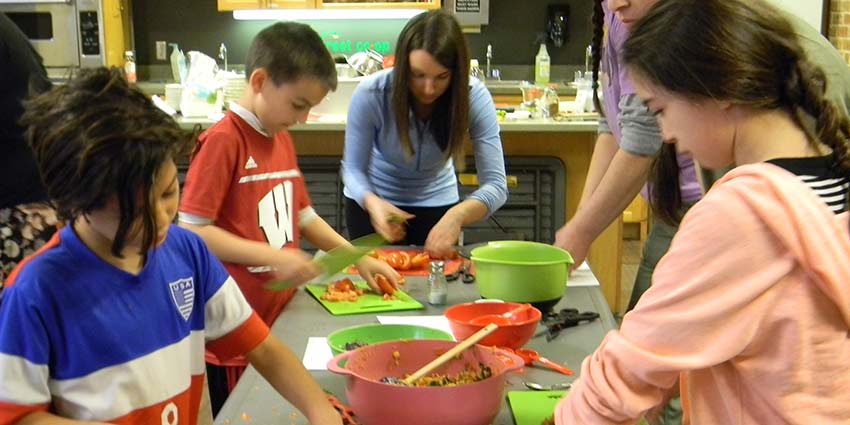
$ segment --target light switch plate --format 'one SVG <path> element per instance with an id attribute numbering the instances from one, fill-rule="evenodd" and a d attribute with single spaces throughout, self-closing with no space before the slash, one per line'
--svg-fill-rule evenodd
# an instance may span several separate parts
<path id="1" fill-rule="evenodd" d="M 166 42 L 167 41 L 156 41 L 155 44 L 156 56 L 156 60 L 166 60 L 167 51 Z"/>

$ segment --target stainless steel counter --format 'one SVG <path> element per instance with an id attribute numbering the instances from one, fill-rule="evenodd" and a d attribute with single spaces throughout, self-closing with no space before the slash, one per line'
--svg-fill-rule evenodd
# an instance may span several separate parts
<path id="1" fill-rule="evenodd" d="M 584 267 L 572 274 L 565 296 L 555 308 L 573 307 L 583 311 L 594 311 L 600 313 L 600 319 L 593 322 L 562 330 L 558 337 L 547 343 L 544 337 L 533 338 L 526 346 L 557 362 L 566 364 L 578 373 L 581 361 L 598 346 L 606 333 L 616 327 L 616 323 L 599 288 L 595 278 L 588 268 Z M 306 419 L 277 393 L 270 386 L 253 368 L 249 366 L 215 420 L 215 425 L 231 425 L 245 423 L 307 425 Z M 272 333 L 283 340 L 297 355 L 303 356 L 309 337 L 324 337 L 336 329 L 361 324 L 376 322 L 375 314 L 368 314 L 345 316 L 331 316 L 310 294 L 302 290 L 293 299 L 272 327 Z M 534 367 L 525 367 L 522 373 L 511 373 L 508 378 L 509 390 L 527 390 L 521 383 L 525 380 L 546 384 L 572 381 L 575 377 L 568 377 L 545 369 Z M 383 315 L 441 315 L 444 308 L 427 305 L 427 283 L 425 278 L 408 278 L 408 284 L 402 289 L 426 306 L 424 310 L 399 312 L 379 313 Z M 345 403 L 345 377 L 326 371 L 311 371 L 322 387 L 336 395 Z M 475 284 L 464 284 L 458 282 L 449 282 L 449 296 L 447 306 L 479 299 Z M 493 425 L 515 425 L 508 403 L 504 400 L 502 408 Z"/>

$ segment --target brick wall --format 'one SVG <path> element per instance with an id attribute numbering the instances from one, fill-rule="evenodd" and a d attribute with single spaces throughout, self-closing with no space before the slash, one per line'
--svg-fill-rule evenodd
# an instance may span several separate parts
<path id="1" fill-rule="evenodd" d="M 829 12 L 830 16 L 828 29 L 829 39 L 843 55 L 847 63 L 850 64 L 850 0 L 831 0 Z"/>

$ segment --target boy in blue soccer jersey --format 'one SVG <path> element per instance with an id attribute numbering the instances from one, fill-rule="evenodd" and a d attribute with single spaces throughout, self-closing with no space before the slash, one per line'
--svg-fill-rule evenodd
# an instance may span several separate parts
<path id="1" fill-rule="evenodd" d="M 156 109 L 142 93 L 130 87 L 116 70 L 96 69 L 29 102 L 22 120 L 49 194 L 60 216 L 68 223 L 39 252 L 23 261 L 8 279 L 0 301 L 0 425 L 16 423 L 77 423 L 106 422 L 122 424 L 196 424 L 203 384 L 205 346 L 223 359 L 243 354 L 282 396 L 298 408 L 314 424 L 340 425 L 342 420 L 295 354 L 277 340 L 244 299 L 238 287 L 197 235 L 173 225 L 180 196 L 174 159 L 186 154 L 191 142 L 172 119 Z"/>

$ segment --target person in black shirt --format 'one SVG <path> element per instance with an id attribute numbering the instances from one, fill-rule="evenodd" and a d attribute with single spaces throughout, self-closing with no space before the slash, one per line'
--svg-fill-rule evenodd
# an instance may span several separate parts
<path id="1" fill-rule="evenodd" d="M 33 252 L 46 242 L 55 231 L 56 217 L 48 202 L 48 197 L 39 175 L 31 149 L 25 141 L 24 130 L 18 123 L 23 110 L 22 101 L 32 94 L 48 90 L 51 86 L 40 56 L 34 49 L 19 28 L 4 14 L 0 12 L 0 162 L 0 240 L 0 281 L 1 283 L 21 259 Z"/>

